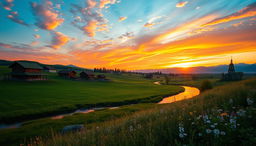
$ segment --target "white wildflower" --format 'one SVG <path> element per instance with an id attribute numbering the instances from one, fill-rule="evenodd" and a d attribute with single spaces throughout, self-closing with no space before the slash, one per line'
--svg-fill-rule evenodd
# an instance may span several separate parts
<path id="1" fill-rule="evenodd" d="M 180 138 L 184 138 L 185 137 L 181 132 L 179 135 Z"/>
<path id="2" fill-rule="evenodd" d="M 240 109 L 237 113 L 238 116 L 245 116 L 246 111 L 242 109 Z"/>
<path id="3" fill-rule="evenodd" d="M 231 104 L 233 104 L 233 99 L 230 99 L 229 102 Z"/>
<path id="4" fill-rule="evenodd" d="M 129 128 L 130 132 L 132 132 L 134 130 L 132 124 Z"/>
<path id="5" fill-rule="evenodd" d="M 199 134 L 197 135 L 201 137 L 202 135 L 202 133 L 197 133 Z"/>
<path id="6" fill-rule="evenodd" d="M 247 98 L 247 103 L 248 105 L 252 105 L 254 103 L 253 99 L 249 98 Z"/>
<path id="7" fill-rule="evenodd" d="M 223 130 L 222 132 L 221 130 L 220 135 L 226 135 L 226 134 Z"/>
<path id="8" fill-rule="evenodd" d="M 220 130 L 218 129 L 214 129 L 213 132 L 217 137 L 220 133 Z"/>
<path id="9" fill-rule="evenodd" d="M 209 134 L 213 131 L 210 129 L 206 129 L 206 133 Z"/>

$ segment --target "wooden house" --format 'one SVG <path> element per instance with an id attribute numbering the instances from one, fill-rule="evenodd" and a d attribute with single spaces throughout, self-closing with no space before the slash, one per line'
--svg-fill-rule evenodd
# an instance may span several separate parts
<path id="1" fill-rule="evenodd" d="M 56 73 L 57 72 L 55 68 L 51 66 L 45 66 L 43 67 L 45 72 Z"/>
<path id="2" fill-rule="evenodd" d="M 17 61 L 15 62 L 8 67 L 12 69 L 12 71 L 9 75 L 12 79 L 25 80 L 43 80 L 47 79 L 47 75 L 43 74 L 42 73 L 43 67 L 41 67 L 38 63 L 34 62 Z"/>
<path id="3" fill-rule="evenodd" d="M 82 71 L 80 74 L 80 78 L 85 79 L 95 79 L 95 75 L 93 73 Z"/>
<path id="4" fill-rule="evenodd" d="M 73 70 L 62 70 L 58 72 L 58 75 L 62 77 L 69 78 L 76 78 L 76 76 L 77 72 Z"/>

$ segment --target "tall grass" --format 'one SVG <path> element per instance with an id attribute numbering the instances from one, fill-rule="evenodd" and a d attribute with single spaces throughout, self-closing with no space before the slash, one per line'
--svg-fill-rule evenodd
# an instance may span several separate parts
<path id="1" fill-rule="evenodd" d="M 56 146 L 61 145 L 112 145 L 132 146 L 143 145 L 153 146 L 158 145 L 218 145 L 222 144 L 227 145 L 256 145 L 256 132 L 254 129 L 256 126 L 256 103 L 256 79 L 249 80 L 233 83 L 222 86 L 206 91 L 197 97 L 193 99 L 160 106 L 149 110 L 135 113 L 131 116 L 127 116 L 119 119 L 100 124 L 96 124 L 91 128 L 86 127 L 83 131 L 64 135 L 54 133 L 49 139 L 38 139 L 29 143 L 45 146 L 50 145 Z"/>

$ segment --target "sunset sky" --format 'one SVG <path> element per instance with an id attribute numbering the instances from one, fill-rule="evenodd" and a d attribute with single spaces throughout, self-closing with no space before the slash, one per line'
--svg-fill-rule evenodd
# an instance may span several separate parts
<path id="1" fill-rule="evenodd" d="M 176 67 L 213 66 L 223 64 L 228 64 L 231 56 L 233 57 L 235 63 L 256 63 L 256 0 L 187 0 L 183 1 L 179 0 L 0 0 L 0 59 L 9 60 L 31 60 L 51 64 L 73 64 L 81 67 L 92 68 L 97 67 L 118 68 L 131 70 L 140 69 L 154 69 Z"/>

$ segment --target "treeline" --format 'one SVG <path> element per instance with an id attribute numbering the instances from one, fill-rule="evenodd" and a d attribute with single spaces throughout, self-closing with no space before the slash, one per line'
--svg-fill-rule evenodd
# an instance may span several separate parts
<path id="1" fill-rule="evenodd" d="M 102 68 L 94 68 L 94 72 L 105 73 L 127 73 L 127 71 L 126 70 L 116 69 L 118 68 L 112 69 L 108 69 L 104 67 Z"/>

